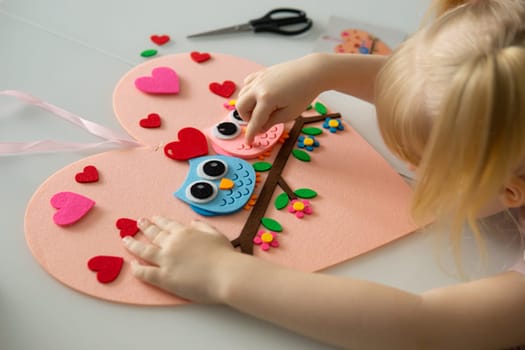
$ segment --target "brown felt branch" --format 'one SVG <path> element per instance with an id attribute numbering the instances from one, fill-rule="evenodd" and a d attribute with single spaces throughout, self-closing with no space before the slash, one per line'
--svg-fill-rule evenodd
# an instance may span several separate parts
<path id="1" fill-rule="evenodd" d="M 319 115 L 307 117 L 299 116 L 294 123 L 289 133 L 289 136 L 280 149 L 276 157 L 256 202 L 239 236 L 231 242 L 234 247 L 240 247 L 241 252 L 252 255 L 253 253 L 253 239 L 256 234 L 259 227 L 273 195 L 275 188 L 278 184 L 282 187 L 282 183 L 286 184 L 283 179 L 280 184 L 281 174 L 298 139 L 305 124 L 322 121 L 328 118 L 341 118 L 339 113 L 333 114 Z M 289 187 L 287 188 L 293 193 Z"/>

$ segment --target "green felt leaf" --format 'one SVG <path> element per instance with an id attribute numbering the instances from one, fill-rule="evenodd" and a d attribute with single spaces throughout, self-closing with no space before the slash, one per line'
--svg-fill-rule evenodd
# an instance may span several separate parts
<path id="1" fill-rule="evenodd" d="M 315 136 L 319 135 L 323 133 L 323 130 L 319 128 L 315 127 L 305 127 L 307 128 L 303 128 L 302 131 L 304 134 L 309 135 Z"/>
<path id="2" fill-rule="evenodd" d="M 262 225 L 267 229 L 271 231 L 278 232 L 282 232 L 283 229 L 280 223 L 275 220 L 270 218 L 265 217 L 261 219 L 261 221 Z"/>
<path id="3" fill-rule="evenodd" d="M 157 50 L 153 49 L 150 49 L 142 51 L 140 55 L 143 57 L 151 57 L 157 54 L 158 52 Z"/>
<path id="4" fill-rule="evenodd" d="M 306 152 L 302 150 L 298 149 L 293 149 L 292 152 L 293 156 L 297 159 L 304 162 L 309 162 L 311 159 L 310 155 Z"/>
<path id="5" fill-rule="evenodd" d="M 314 107 L 310 104 L 309 104 L 306 109 L 306 110 L 310 110 Z"/>
<path id="6" fill-rule="evenodd" d="M 319 102 L 316 102 L 314 106 L 315 110 L 322 115 L 325 115 L 327 113 L 327 109 L 325 105 Z"/>
<path id="7" fill-rule="evenodd" d="M 307 188 L 301 188 L 294 191 L 294 192 L 299 198 L 308 199 L 313 198 L 317 196 L 317 192 L 314 191 L 314 190 Z"/>
<path id="8" fill-rule="evenodd" d="M 280 193 L 282 194 L 278 195 L 276 199 L 274 204 L 276 208 L 276 209 L 280 210 L 284 208 L 288 205 L 289 201 L 289 198 L 287 194 L 285 193 Z"/>
<path id="9" fill-rule="evenodd" d="M 267 162 L 257 162 L 253 164 L 255 171 L 260 172 L 264 172 L 269 170 L 272 168 L 272 164 Z"/>

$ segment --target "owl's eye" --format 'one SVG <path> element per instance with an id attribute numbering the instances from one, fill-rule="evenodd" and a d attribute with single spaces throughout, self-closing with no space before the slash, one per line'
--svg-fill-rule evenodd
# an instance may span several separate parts
<path id="1" fill-rule="evenodd" d="M 195 203 L 205 203 L 209 202 L 215 198 L 218 192 L 217 188 L 212 182 L 204 180 L 200 180 L 192 183 L 187 186 L 186 191 L 186 197 L 191 201 Z"/>
<path id="2" fill-rule="evenodd" d="M 223 177 L 227 173 L 228 169 L 227 164 L 223 161 L 219 159 L 209 159 L 200 163 L 197 167 L 197 174 L 202 178 L 212 180 L 217 179 Z"/>
<path id="3" fill-rule="evenodd" d="M 246 125 L 249 123 L 242 119 L 236 108 L 229 113 L 229 119 L 239 125 Z"/>
<path id="4" fill-rule="evenodd" d="M 238 124 L 237 124 L 233 122 L 221 122 L 213 127 L 212 132 L 215 137 L 222 139 L 232 139 L 236 137 L 240 134 L 241 130 L 241 129 Z"/>

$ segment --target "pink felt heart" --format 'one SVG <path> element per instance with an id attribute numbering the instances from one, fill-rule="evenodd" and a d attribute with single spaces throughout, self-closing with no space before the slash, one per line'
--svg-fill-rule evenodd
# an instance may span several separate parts
<path id="1" fill-rule="evenodd" d="M 53 221 L 60 226 L 65 226 L 73 224 L 82 218 L 92 209 L 95 204 L 93 200 L 73 192 L 58 192 L 50 200 L 51 205 L 57 210 L 53 217 Z"/>
<path id="2" fill-rule="evenodd" d="M 196 51 L 194 51 L 190 53 L 192 60 L 198 63 L 201 63 L 206 61 L 210 59 L 211 57 L 212 56 L 208 53 L 204 52 L 203 53 Z"/>
<path id="3" fill-rule="evenodd" d="M 127 218 L 119 218 L 116 222 L 116 227 L 120 230 L 120 234 L 121 238 L 123 238 L 127 236 L 135 236 L 137 233 L 139 229 L 137 226 L 137 221 Z"/>
<path id="4" fill-rule="evenodd" d="M 139 125 L 144 128 L 157 128 L 161 126 L 161 120 L 159 115 L 155 113 L 151 113 L 145 118 L 140 120 Z"/>
<path id="5" fill-rule="evenodd" d="M 220 96 L 228 98 L 229 97 L 235 92 L 236 88 L 236 86 L 234 82 L 229 80 L 225 80 L 222 84 L 215 82 L 210 83 L 209 86 L 210 91 Z"/>
<path id="6" fill-rule="evenodd" d="M 207 155 L 208 153 L 208 147 L 205 135 L 198 129 L 189 127 L 181 129 L 178 133 L 178 137 L 179 141 L 175 141 L 167 144 L 164 148 L 165 155 L 176 160 L 186 160 L 197 157 Z"/>
<path id="7" fill-rule="evenodd" d="M 83 171 L 76 174 L 75 176 L 75 180 L 80 183 L 87 183 L 96 182 L 99 180 L 99 176 L 97 168 L 94 166 L 90 165 L 85 167 L 84 167 Z"/>
<path id="8" fill-rule="evenodd" d="M 177 73 L 172 69 L 168 67 L 157 67 L 152 70 L 152 77 L 140 77 L 135 80 L 135 84 L 136 88 L 143 92 L 153 94 L 177 94 L 179 91 L 179 79 Z"/>
<path id="9" fill-rule="evenodd" d="M 167 35 L 151 35 L 150 38 L 154 43 L 160 46 L 165 44 L 170 41 L 170 37 Z"/>
<path id="10" fill-rule="evenodd" d="M 108 283 L 114 281 L 119 275 L 123 265 L 124 260 L 122 257 L 112 256 L 95 256 L 90 259 L 87 264 L 89 269 L 92 271 L 97 272 L 97 280 L 102 283 Z"/>

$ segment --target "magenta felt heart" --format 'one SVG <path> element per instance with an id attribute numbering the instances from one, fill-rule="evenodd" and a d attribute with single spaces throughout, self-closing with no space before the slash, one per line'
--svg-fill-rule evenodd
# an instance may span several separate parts
<path id="1" fill-rule="evenodd" d="M 140 77 L 135 80 L 135 84 L 136 88 L 143 92 L 151 94 L 177 94 L 179 91 L 179 79 L 177 73 L 172 69 L 168 67 L 157 67 L 152 70 L 152 77 Z"/>
<path id="2" fill-rule="evenodd" d="M 92 271 L 97 272 L 97 280 L 102 283 L 108 283 L 114 281 L 119 275 L 123 265 L 124 261 L 122 257 L 112 256 L 96 256 L 91 258 L 88 262 L 88 268 Z"/>
<path id="3" fill-rule="evenodd" d="M 164 148 L 165 155 L 176 160 L 186 160 L 201 156 L 208 155 L 208 147 L 206 137 L 200 130 L 190 127 L 179 130 L 178 135 L 179 141 L 175 141 L 167 144 Z"/>
<path id="4" fill-rule="evenodd" d="M 51 205 L 57 210 L 53 217 L 53 221 L 60 226 L 67 226 L 75 223 L 82 218 L 92 209 L 95 204 L 93 200 L 73 192 L 59 192 L 52 197 L 50 201 Z"/>

